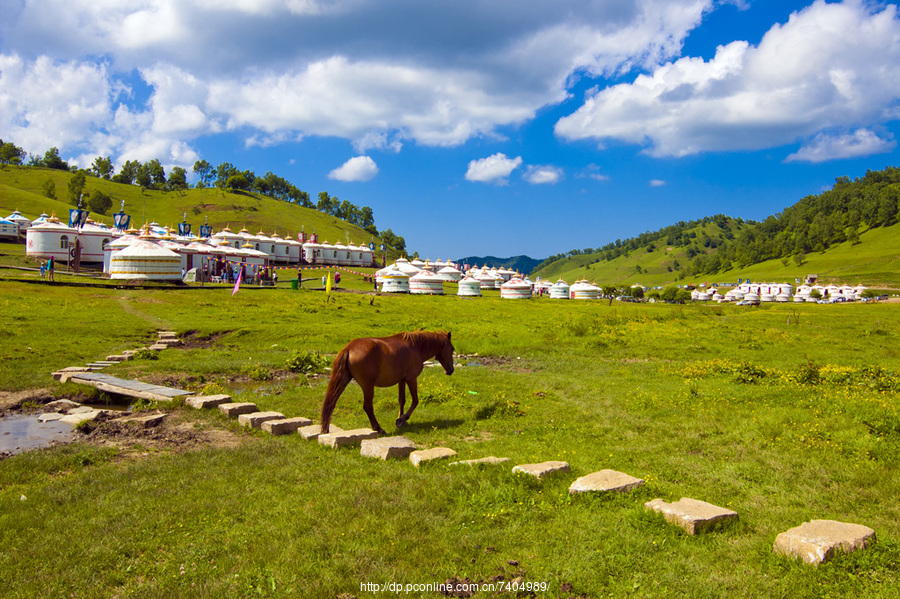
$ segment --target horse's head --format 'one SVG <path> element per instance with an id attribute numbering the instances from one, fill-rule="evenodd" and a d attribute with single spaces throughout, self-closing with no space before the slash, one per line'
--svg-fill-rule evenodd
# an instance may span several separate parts
<path id="1" fill-rule="evenodd" d="M 436 358 L 443 367 L 447 375 L 451 375 L 454 370 L 454 363 L 453 358 L 454 348 L 451 341 L 451 335 L 448 331 L 446 335 L 446 340 L 436 355 Z"/>

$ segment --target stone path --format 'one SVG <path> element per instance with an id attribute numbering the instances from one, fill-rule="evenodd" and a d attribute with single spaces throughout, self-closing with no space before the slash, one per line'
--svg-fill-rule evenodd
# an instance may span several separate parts
<path id="1" fill-rule="evenodd" d="M 303 417 L 287 417 L 279 412 L 261 411 L 253 402 L 233 402 L 228 395 L 195 395 L 188 391 L 116 378 L 96 371 L 130 359 L 138 351 L 146 349 L 157 351 L 182 344 L 174 331 L 160 331 L 156 342 L 148 348 L 126 351 L 80 367 L 69 367 L 53 373 L 56 380 L 90 385 L 107 392 L 154 401 L 168 401 L 183 396 L 186 405 L 199 410 L 216 408 L 245 427 L 260 429 L 272 435 L 296 434 L 307 440 L 317 440 L 322 445 L 333 448 L 359 446 L 361 456 L 383 460 L 408 458 L 413 466 L 455 457 L 457 452 L 444 446 L 420 450 L 414 442 L 403 436 L 381 437 L 371 429 L 365 428 L 346 431 L 332 424 L 328 434 L 321 434 L 320 426 Z M 824 563 L 838 553 L 863 549 L 875 541 L 875 532 L 866 526 L 829 520 L 812 520 L 778 535 L 772 548 L 775 553 L 800 559 L 809 564 Z M 738 519 L 737 512 L 695 499 L 685 498 L 669 504 L 660 498 L 644 503 L 645 508 L 662 515 L 665 520 L 680 527 L 690 536 Z M 613 470 L 605 469 L 576 479 L 567 490 L 572 495 L 595 492 L 628 493 L 644 485 L 644 480 Z M 109 411 L 92 409 L 67 400 L 58 400 L 45 406 L 50 411 L 39 416 L 40 421 L 58 420 L 76 426 Z M 570 473 L 570 465 L 560 460 L 532 464 L 518 464 L 511 470 L 515 474 L 525 474 L 541 480 L 548 475 Z M 449 466 L 467 465 L 472 466 L 505 464 L 510 461 L 508 457 L 487 457 L 448 462 Z M 157 426 L 167 415 L 163 413 L 124 417 L 124 422 L 132 422 L 145 427 Z"/>

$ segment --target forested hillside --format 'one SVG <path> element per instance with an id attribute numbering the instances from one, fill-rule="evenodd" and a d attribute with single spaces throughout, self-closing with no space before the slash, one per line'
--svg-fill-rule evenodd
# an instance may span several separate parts
<path id="1" fill-rule="evenodd" d="M 726 278 L 751 268 L 754 273 L 779 271 L 782 276 L 795 278 L 811 268 L 853 276 L 868 273 L 883 281 L 892 281 L 891 266 L 897 259 L 895 235 L 875 233 L 882 230 L 887 233 L 897 225 L 900 211 L 900 169 L 891 167 L 881 171 L 870 171 L 860 178 L 839 177 L 831 190 L 803 198 L 795 204 L 761 222 L 747 221 L 720 215 L 674 225 L 600 247 L 575 250 L 548 258 L 533 273 L 545 277 L 586 278 L 619 283 L 661 284 L 683 280 L 702 280 L 715 275 Z"/>

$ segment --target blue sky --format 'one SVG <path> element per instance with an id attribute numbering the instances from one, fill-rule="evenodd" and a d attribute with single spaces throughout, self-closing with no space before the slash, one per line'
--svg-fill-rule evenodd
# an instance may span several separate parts
<path id="1" fill-rule="evenodd" d="M 590 0 L 555 2 L 511 0 L 0 0 L 0 137 L 38 155 L 54 145 L 67 160 L 87 167 L 97 155 L 111 156 L 117 165 L 134 158 L 190 168 L 197 159 L 281 175 L 314 197 L 321 191 L 373 208 L 377 226 L 405 236 L 409 249 L 431 259 L 481 255 L 542 257 L 576 248 L 595 247 L 677 222 L 719 213 L 759 220 L 832 185 L 834 179 L 896 164 L 900 87 L 900 17 L 894 3 L 858 0 Z"/>

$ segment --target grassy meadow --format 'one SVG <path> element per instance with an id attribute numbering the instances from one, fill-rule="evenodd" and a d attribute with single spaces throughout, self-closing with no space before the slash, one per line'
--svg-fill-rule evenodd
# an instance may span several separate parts
<path id="1" fill-rule="evenodd" d="M 349 339 L 418 328 L 450 330 L 458 353 L 469 355 L 448 378 L 440 368 L 427 368 L 418 381 L 422 401 L 403 433 L 423 447 L 450 446 L 462 460 L 492 455 L 511 458 L 508 464 L 475 468 L 366 459 L 354 450 L 331 450 L 295 436 L 277 437 L 242 430 L 219 413 L 168 406 L 172 417 L 201 430 L 220 428 L 235 432 L 240 444 L 183 451 L 125 451 L 81 442 L 17 455 L 0 461 L 0 583 L 6 597 L 373 597 L 398 595 L 407 584 L 441 583 L 450 578 L 545 584 L 541 597 L 894 597 L 900 581 L 900 509 L 898 505 L 900 442 L 900 312 L 896 304 L 718 306 L 499 299 L 495 293 L 476 299 L 333 293 L 331 299 L 310 288 L 245 289 L 232 297 L 228 287 L 176 291 L 54 286 L 35 283 L 33 273 L 2 270 L 0 276 L 1 335 L 0 390 L 50 387 L 59 398 L 86 392 L 82 387 L 54 383 L 49 372 L 146 344 L 163 328 L 202 344 L 111 367 L 107 373 L 211 392 L 222 390 L 265 409 L 316 419 L 326 380 L 291 372 L 286 366 L 305 351 L 333 356 Z M 771 553 L 775 535 L 811 519 L 833 519 L 867 525 L 877 531 L 877 545 L 814 568 Z M 642 507 L 653 498 L 697 498 L 739 511 L 737 525 L 691 538 Z M 566 489 L 575 478 L 607 467 L 646 479 L 645 486 L 626 496 L 569 497 Z M 350 385 L 338 404 L 333 421 L 344 429 L 367 426 L 358 386 Z M 514 464 L 565 459 L 573 471 L 538 482 L 510 474 Z M 384 428 L 395 431 L 396 389 L 379 389 L 375 409 Z M 374 592 L 366 583 L 401 585 L 400 592 Z M 348 274 L 344 284 L 361 291 L 367 285 Z M 517 596 L 505 591 L 474 596 Z"/>

